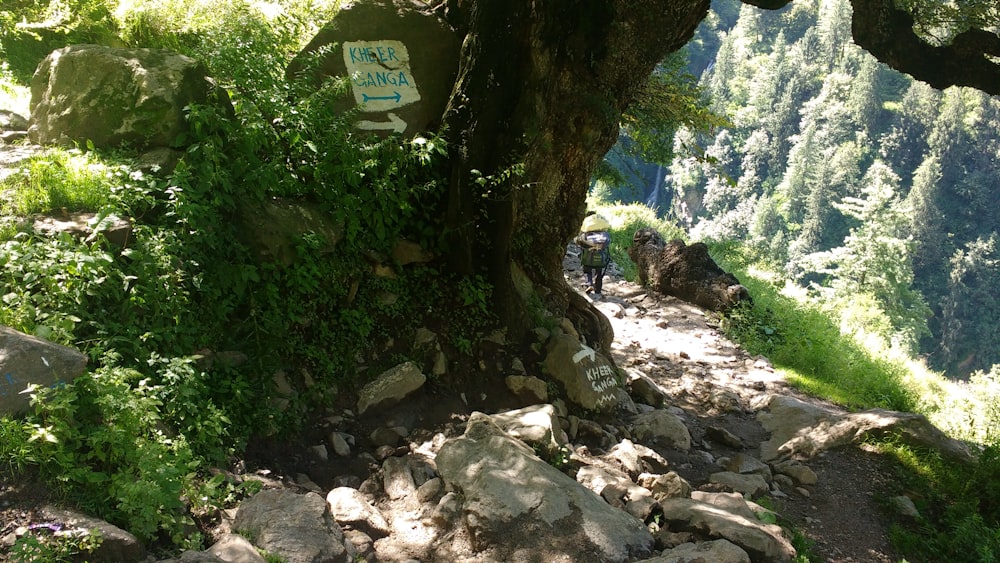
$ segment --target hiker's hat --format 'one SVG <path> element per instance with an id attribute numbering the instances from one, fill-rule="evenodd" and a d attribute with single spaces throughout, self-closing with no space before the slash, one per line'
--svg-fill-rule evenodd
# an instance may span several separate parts
<path id="1" fill-rule="evenodd" d="M 611 226 L 610 223 L 602 216 L 598 214 L 593 214 L 585 217 L 581 227 L 581 232 L 602 231 L 610 230 Z"/>

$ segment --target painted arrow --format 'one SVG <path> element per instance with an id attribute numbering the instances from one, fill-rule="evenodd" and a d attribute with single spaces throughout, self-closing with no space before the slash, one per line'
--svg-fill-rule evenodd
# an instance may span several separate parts
<path id="1" fill-rule="evenodd" d="M 363 98 L 363 102 L 366 102 L 376 100 L 393 100 L 397 103 L 399 103 L 401 99 L 401 95 L 398 91 L 394 91 L 392 96 L 370 96 L 367 94 L 362 94 Z"/>
<path id="2" fill-rule="evenodd" d="M 358 128 L 366 130 L 391 130 L 397 133 L 401 133 L 406 130 L 407 125 L 405 121 L 404 121 L 395 114 L 391 112 L 387 114 L 389 121 L 385 122 L 377 122 L 365 120 L 360 121 L 356 124 Z"/>
<path id="3" fill-rule="evenodd" d="M 572 359 L 574 363 L 579 363 L 582 358 L 589 357 L 591 361 L 595 361 L 596 357 L 596 353 L 593 349 L 586 346 L 582 344 L 582 349 L 573 355 Z"/>

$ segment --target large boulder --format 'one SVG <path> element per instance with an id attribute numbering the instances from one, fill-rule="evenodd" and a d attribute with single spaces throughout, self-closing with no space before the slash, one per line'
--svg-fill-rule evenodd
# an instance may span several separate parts
<path id="1" fill-rule="evenodd" d="M 581 343 L 573 335 L 561 334 L 551 338 L 547 346 L 545 359 L 543 365 L 548 376 L 561 384 L 569 401 L 578 406 L 590 411 L 610 411 L 620 403 L 620 397 L 617 392 L 621 387 L 618 370 L 607 357 Z"/>
<path id="2" fill-rule="evenodd" d="M 674 296 L 712 311 L 724 311 L 741 302 L 751 300 L 746 288 L 742 286 L 736 277 L 720 268 L 709 255 L 707 247 L 704 243 L 695 243 L 688 245 L 678 238 L 668 243 L 652 228 L 642 228 L 635 233 L 627 254 L 637 266 L 641 283 L 661 293 Z"/>
<path id="3" fill-rule="evenodd" d="M 505 552 L 492 554 L 490 559 L 512 561 L 526 560 L 539 561 L 567 560 L 578 561 L 630 561 L 649 555 L 653 547 L 653 538 L 641 520 L 608 504 L 600 497 L 557 469 L 540 460 L 526 445 L 505 433 L 484 413 L 472 413 L 464 436 L 444 442 L 437 455 L 436 463 L 439 474 L 449 486 L 462 493 L 465 522 L 474 544 L 490 545 Z"/>
<path id="4" fill-rule="evenodd" d="M 286 71 L 291 78 L 309 68 L 313 80 L 318 84 L 327 77 L 351 77 L 351 96 L 345 100 L 339 109 L 346 110 L 356 106 L 362 112 L 357 127 L 375 132 L 394 131 L 409 136 L 430 128 L 441 118 L 455 81 L 460 53 L 459 35 L 426 6 L 416 2 L 384 0 L 361 0 L 344 4 L 331 22 L 326 25 L 293 60 Z M 315 65 L 309 59 L 318 53 L 322 53 Z"/>
<path id="5" fill-rule="evenodd" d="M 27 409 L 31 398 L 22 392 L 29 386 L 50 387 L 66 383 L 85 372 L 87 358 L 84 354 L 74 349 L 56 344 L 33 336 L 21 333 L 8 327 L 0 326 L 0 415 L 16 414 Z"/>
<path id="6" fill-rule="evenodd" d="M 31 88 L 29 139 L 38 144 L 69 144 L 90 142 L 97 147 L 115 147 L 127 143 L 138 148 L 182 146 L 184 134 L 188 131 L 184 108 L 191 104 L 213 104 L 230 116 L 233 110 L 227 94 L 209 79 L 204 65 L 189 57 L 161 49 L 124 49 L 93 45 L 72 45 L 52 52 L 41 62 L 32 79 Z"/>
<path id="7" fill-rule="evenodd" d="M 761 445 L 761 456 L 768 461 L 789 457 L 813 457 L 823 451 L 861 442 L 866 438 L 892 435 L 909 443 L 935 449 L 950 459 L 965 463 L 972 463 L 976 458 L 965 444 L 948 436 L 929 422 L 924 415 L 879 409 L 873 409 L 852 413 L 846 413 L 808 403 L 792 397 L 772 396 L 757 417 L 763 427 L 771 433 L 771 438 Z"/>

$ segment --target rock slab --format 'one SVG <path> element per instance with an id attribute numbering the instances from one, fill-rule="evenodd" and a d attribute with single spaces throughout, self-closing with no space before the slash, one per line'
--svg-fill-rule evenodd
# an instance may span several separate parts
<path id="1" fill-rule="evenodd" d="M 463 493 L 465 521 L 472 536 L 496 545 L 503 545 L 508 551 L 506 559 L 513 560 L 529 554 L 538 560 L 554 560 L 558 554 L 577 554 L 583 560 L 627 561 L 650 555 L 654 539 L 641 520 L 609 505 L 600 497 L 557 469 L 540 460 L 526 445 L 503 432 L 486 414 L 476 412 L 471 416 L 464 436 L 444 442 L 436 458 L 438 472 L 448 485 Z"/>

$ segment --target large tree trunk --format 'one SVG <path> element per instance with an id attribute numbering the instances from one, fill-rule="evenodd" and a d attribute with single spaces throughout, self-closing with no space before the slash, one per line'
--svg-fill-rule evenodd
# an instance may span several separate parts
<path id="1" fill-rule="evenodd" d="M 707 15 L 710 0 L 602 0 L 535 2 L 516 0 L 501 2 L 474 1 L 466 13 L 467 29 L 457 83 L 444 120 L 456 149 L 452 172 L 447 215 L 451 232 L 453 267 L 466 274 L 483 272 L 495 287 L 494 306 L 515 339 L 528 327 L 522 271 L 550 313 L 569 316 L 589 326 L 577 327 L 587 332 L 602 330 L 595 314 L 573 310 L 561 268 L 566 243 L 575 235 L 584 216 L 587 188 L 592 171 L 617 137 L 620 114 L 639 92 L 657 63 L 669 52 L 679 49 L 691 38 L 698 23 Z M 572 300 L 578 310 L 583 300 Z"/>

